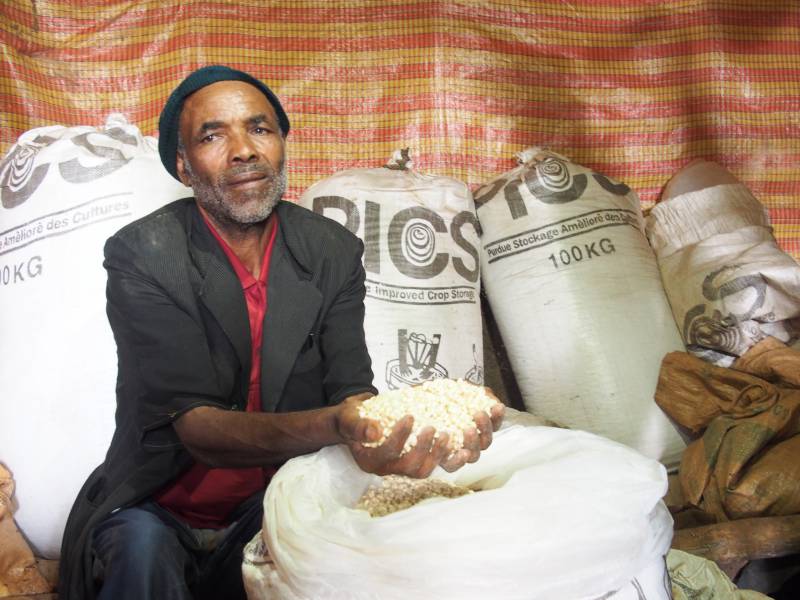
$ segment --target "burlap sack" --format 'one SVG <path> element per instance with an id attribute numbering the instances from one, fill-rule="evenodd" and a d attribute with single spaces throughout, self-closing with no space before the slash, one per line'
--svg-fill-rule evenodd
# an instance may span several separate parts
<path id="1" fill-rule="evenodd" d="M 682 492 L 688 504 L 701 509 L 719 521 L 750 517 L 788 515 L 800 513 L 800 426 L 800 388 L 796 385 L 800 374 L 800 352 L 788 348 L 773 339 L 757 345 L 737 363 L 737 368 L 751 368 L 771 378 L 772 382 L 744 371 L 716 366 L 684 353 L 670 353 L 664 359 L 655 398 L 660 407 L 693 436 L 703 435 L 688 446 L 682 458 L 679 473 Z"/>
<path id="2" fill-rule="evenodd" d="M 733 365 L 734 369 L 752 374 L 773 383 L 788 387 L 800 388 L 800 365 L 798 361 L 800 354 L 797 350 L 788 347 L 774 338 L 769 337 L 754 346 L 743 356 L 738 359 Z"/>
<path id="3" fill-rule="evenodd" d="M 51 591 L 51 587 L 37 569 L 35 559 L 29 547 L 18 530 L 13 520 L 11 499 L 14 489 L 14 482 L 8 470 L 0 463 L 0 597 L 15 595 L 42 593 Z"/>

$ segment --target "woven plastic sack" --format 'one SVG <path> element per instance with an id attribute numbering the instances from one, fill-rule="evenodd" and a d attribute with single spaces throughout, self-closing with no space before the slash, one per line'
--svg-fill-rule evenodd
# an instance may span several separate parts
<path id="1" fill-rule="evenodd" d="M 16 522 L 39 555 L 57 558 L 68 510 L 89 473 L 102 460 L 114 429 L 116 350 L 105 313 L 105 271 L 102 266 L 104 241 L 120 227 L 172 200 L 191 194 L 161 167 L 154 138 L 145 137 L 119 115 L 111 115 L 103 128 L 54 126 L 31 130 L 22 135 L 0 164 L 0 328 L 2 332 L 0 374 L 3 385 L 3 400 L 0 404 L 0 459 L 13 466 L 17 489 Z"/>
<path id="2" fill-rule="evenodd" d="M 408 151 L 397 151 L 387 166 L 373 169 L 353 169 L 340 172 L 313 185 L 302 194 L 299 204 L 341 223 L 364 241 L 364 266 L 366 271 L 365 334 L 375 376 L 374 385 L 381 391 L 402 388 L 436 378 L 464 379 L 477 384 L 483 383 L 483 355 L 478 246 L 478 226 L 472 196 L 465 184 L 451 178 L 429 175 L 413 170 Z"/>
<path id="3" fill-rule="evenodd" d="M 251 599 L 270 598 L 313 600 L 472 599 L 597 598 L 622 589 L 650 568 L 650 575 L 642 577 L 645 586 L 655 589 L 646 598 L 665 599 L 663 558 L 671 542 L 672 520 L 661 500 L 668 484 L 664 467 L 622 445 L 588 433 L 525 424 L 526 415 L 509 409 L 506 422 L 479 461 L 450 474 L 439 469 L 431 476 L 482 491 L 453 499 L 433 498 L 385 517 L 373 518 L 365 511 L 353 508 L 364 491 L 379 479 L 360 470 L 342 445 L 291 460 L 279 470 L 268 488 L 264 502 L 263 548 L 256 538 L 245 557 L 245 583 Z"/>
<path id="4" fill-rule="evenodd" d="M 710 560 L 678 550 L 672 549 L 667 556 L 668 570 L 672 584 L 673 600 L 771 600 L 768 596 L 752 590 L 739 589 L 719 567 L 716 563 Z"/>
<path id="5" fill-rule="evenodd" d="M 665 289 L 688 351 L 713 364 L 728 367 L 751 347 L 769 335 L 789 345 L 800 339 L 800 265 L 789 255 L 780 249 L 772 233 L 767 210 L 742 183 L 729 183 L 691 191 L 657 204 L 649 214 L 646 224 L 647 235 L 656 253 Z"/>
<path id="6" fill-rule="evenodd" d="M 644 235 L 638 196 L 627 187 L 553 152 L 531 148 L 520 154 L 518 167 L 481 187 L 474 195 L 482 231 L 482 280 L 527 410 L 572 428 L 586 430 L 628 445 L 674 468 L 685 444 L 653 399 L 661 360 L 670 351 L 684 349 L 662 287 L 655 258 Z"/>

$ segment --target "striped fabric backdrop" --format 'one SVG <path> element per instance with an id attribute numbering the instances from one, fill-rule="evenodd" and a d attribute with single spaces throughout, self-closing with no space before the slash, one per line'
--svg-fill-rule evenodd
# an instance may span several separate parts
<path id="1" fill-rule="evenodd" d="M 119 2 L 96 0 L 4 0 L 0 4 L 0 152 L 5 152 L 23 130 L 46 125 L 100 125 L 109 112 L 121 112 L 148 134 L 155 134 L 158 114 L 167 94 L 186 73 L 203 64 L 223 63 L 247 70 L 269 83 L 283 100 L 294 126 L 289 141 L 291 199 L 316 180 L 346 167 L 382 165 L 394 148 L 410 146 L 420 169 L 463 179 L 473 188 L 514 166 L 513 154 L 530 145 L 544 145 L 630 185 L 640 194 L 644 209 L 654 204 L 665 181 L 691 158 L 702 157 L 722 163 L 744 181 L 768 208 L 781 246 L 800 259 L 800 4 L 795 0 L 529 0 L 262 0 L 151 0 Z"/>

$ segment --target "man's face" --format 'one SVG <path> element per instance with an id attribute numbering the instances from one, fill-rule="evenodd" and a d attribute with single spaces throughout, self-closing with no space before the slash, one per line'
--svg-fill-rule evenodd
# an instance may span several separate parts
<path id="1" fill-rule="evenodd" d="M 197 202 L 217 224 L 224 226 L 242 226 L 264 221 L 281 198 L 286 186 L 284 142 L 275 112 L 268 100 L 258 89 L 246 83 L 237 81 L 221 81 L 202 88 L 187 98 L 181 113 L 179 126 L 183 149 L 177 156 L 177 172 L 182 182 L 193 188 Z"/>

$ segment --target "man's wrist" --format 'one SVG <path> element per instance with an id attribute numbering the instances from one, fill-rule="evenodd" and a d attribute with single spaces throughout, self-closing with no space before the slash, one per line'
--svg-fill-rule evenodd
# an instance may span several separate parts
<path id="1" fill-rule="evenodd" d="M 348 399 L 345 400 L 331 407 L 330 418 L 330 425 L 332 433 L 333 445 L 345 443 L 349 440 L 343 431 L 344 413 L 347 407 Z"/>
<path id="2" fill-rule="evenodd" d="M 338 438 L 338 443 L 348 443 L 359 437 L 356 430 L 360 418 L 357 407 L 360 403 L 374 395 L 370 390 L 349 396 L 336 406 L 335 423 L 335 431 Z"/>

